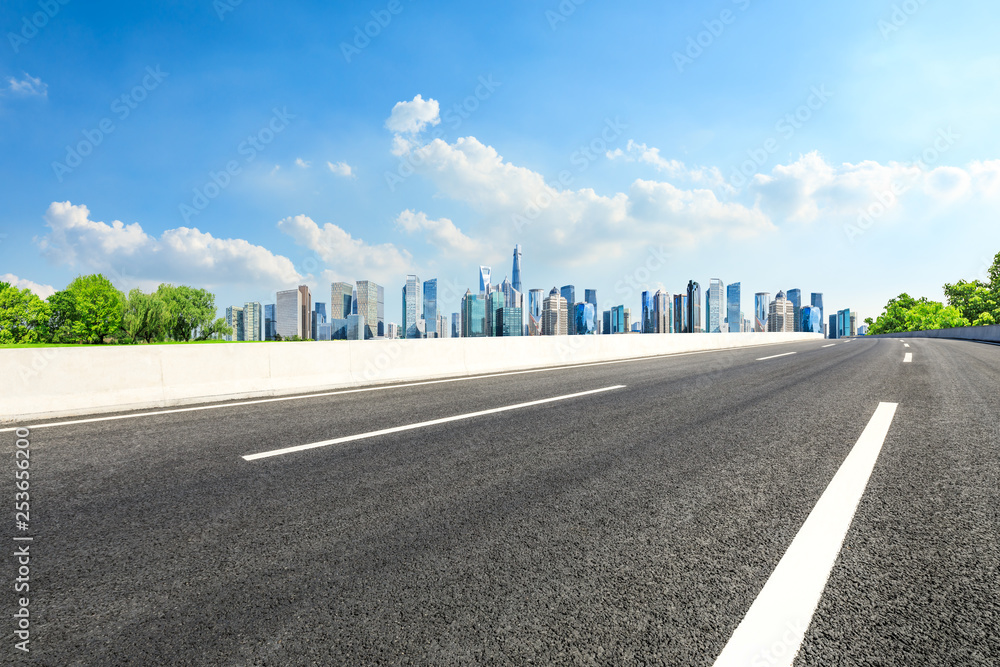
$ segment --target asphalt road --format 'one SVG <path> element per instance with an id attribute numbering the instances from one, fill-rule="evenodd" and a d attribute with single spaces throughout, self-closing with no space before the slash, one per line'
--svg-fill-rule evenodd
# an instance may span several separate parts
<path id="1" fill-rule="evenodd" d="M 31 652 L 27 657 L 11 647 L 15 593 L 3 583 L 4 660 L 51 665 L 103 664 L 334 665 L 713 664 L 882 402 L 898 403 L 892 424 L 795 661 L 796 665 L 996 665 L 1000 658 L 1000 347 L 948 340 L 861 340 L 800 343 L 614 363 L 125 419 L 31 429 Z M 616 389 L 249 461 L 246 455 L 621 385 Z M 14 433 L 2 438 L 13 470 Z M 17 563 L 8 555 L 2 568 L 12 582 Z"/>

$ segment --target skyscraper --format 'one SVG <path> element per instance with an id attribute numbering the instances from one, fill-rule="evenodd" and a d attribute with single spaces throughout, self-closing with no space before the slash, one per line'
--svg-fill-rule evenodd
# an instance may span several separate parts
<path id="1" fill-rule="evenodd" d="M 542 323 L 542 335 L 567 335 L 568 331 L 567 323 L 568 315 L 568 311 L 566 299 L 560 295 L 559 290 L 553 287 L 548 296 L 543 302 Z"/>
<path id="2" fill-rule="evenodd" d="M 625 308 L 623 304 L 612 308 L 611 313 L 611 332 L 614 334 L 626 333 Z"/>
<path id="3" fill-rule="evenodd" d="M 520 244 L 516 244 L 514 248 L 513 257 L 512 280 L 513 288 L 519 292 L 523 293 L 521 271 L 521 264 L 522 250 Z"/>
<path id="4" fill-rule="evenodd" d="M 842 338 L 851 336 L 851 313 L 850 309 L 845 309 L 837 312 L 837 338 Z"/>
<path id="5" fill-rule="evenodd" d="M 275 340 L 276 328 L 276 304 L 268 304 L 264 306 L 264 340 L 269 341 Z"/>
<path id="6" fill-rule="evenodd" d="M 596 321 L 594 305 L 586 301 L 575 304 L 574 314 L 575 324 L 574 330 L 576 335 L 590 335 L 596 333 Z"/>
<path id="7" fill-rule="evenodd" d="M 672 302 L 670 294 L 659 289 L 653 297 L 654 305 L 654 320 L 656 333 L 672 333 Z"/>
<path id="8" fill-rule="evenodd" d="M 461 316 L 462 328 L 461 337 L 484 337 L 486 334 L 485 319 L 486 315 L 486 302 L 484 296 L 472 294 L 470 289 L 466 293 L 462 299 L 462 309 Z"/>
<path id="9" fill-rule="evenodd" d="M 432 279 L 423 282 L 423 313 L 422 317 L 425 321 L 426 327 L 425 332 L 426 338 L 445 337 L 445 332 L 438 327 L 437 279 Z"/>
<path id="10" fill-rule="evenodd" d="M 717 333 L 721 332 L 721 327 L 724 316 L 723 305 L 723 282 L 719 279 L 713 277 L 710 281 L 710 285 L 707 296 L 707 308 L 706 331 L 712 333 Z"/>
<path id="11" fill-rule="evenodd" d="M 322 302 L 315 302 L 314 305 L 312 315 L 312 325 L 311 338 L 314 340 L 323 340 L 320 336 L 320 326 L 327 324 L 326 309 L 326 304 Z"/>
<path id="12" fill-rule="evenodd" d="M 837 325 L 838 321 L 838 314 L 830 314 L 828 320 L 829 318 L 828 330 L 827 334 L 828 338 L 833 339 L 839 338 Z"/>
<path id="13" fill-rule="evenodd" d="M 523 316 L 520 307 L 501 307 L 496 310 L 494 327 L 495 335 L 499 337 L 519 336 L 523 335 Z"/>
<path id="14" fill-rule="evenodd" d="M 769 330 L 767 325 L 770 301 L 770 293 L 764 292 L 758 292 L 755 296 L 755 319 L 754 328 L 755 332 L 765 332 Z"/>
<path id="15" fill-rule="evenodd" d="M 647 334 L 652 333 L 656 333 L 655 305 L 654 294 L 647 290 L 641 293 L 641 332 Z"/>
<path id="16" fill-rule="evenodd" d="M 800 322 L 802 302 L 801 295 L 802 294 L 801 289 L 792 289 L 787 292 L 786 298 L 792 306 L 793 310 L 794 331 L 800 331 Z"/>
<path id="17" fill-rule="evenodd" d="M 687 287 L 687 307 L 688 311 L 687 315 L 686 330 L 689 333 L 699 333 L 703 332 L 702 325 L 701 298 L 701 290 L 698 282 L 690 280 Z"/>
<path id="18" fill-rule="evenodd" d="M 593 307 L 593 315 L 594 319 L 593 324 L 594 333 L 600 333 L 600 324 L 599 317 L 600 313 L 598 309 L 597 300 L 597 293 L 596 289 L 585 289 L 585 302 L 590 303 Z"/>
<path id="19" fill-rule="evenodd" d="M 411 274 L 406 277 L 406 282 L 402 290 L 402 337 L 408 339 L 418 338 L 418 322 L 421 318 L 422 298 L 420 280 L 418 276 Z"/>
<path id="20" fill-rule="evenodd" d="M 296 336 L 303 340 L 309 338 L 311 334 L 311 295 L 307 286 L 303 285 L 295 289 L 276 292 L 276 333 L 286 340 Z"/>
<path id="21" fill-rule="evenodd" d="M 333 282 L 331 285 L 331 296 L 329 318 L 330 322 L 336 319 L 345 319 L 351 314 L 352 310 L 353 287 L 351 283 L 343 282 Z"/>
<path id="22" fill-rule="evenodd" d="M 566 285 L 561 288 L 560 295 L 565 299 L 568 313 L 569 313 L 567 325 L 567 333 L 570 335 L 574 335 L 575 321 L 572 315 L 576 304 L 575 293 L 575 286 L 571 285 Z"/>
<path id="23" fill-rule="evenodd" d="M 485 296 L 491 289 L 491 267 L 480 266 L 480 295 Z"/>
<path id="24" fill-rule="evenodd" d="M 801 308 L 800 313 L 800 322 L 799 331 L 809 333 L 823 333 L 823 323 L 821 309 L 815 306 L 809 305 Z"/>
<path id="25" fill-rule="evenodd" d="M 532 289 L 529 291 L 528 308 L 528 335 L 541 335 L 542 325 L 542 316 L 544 293 L 542 289 Z"/>
<path id="26" fill-rule="evenodd" d="M 741 309 L 741 283 L 738 282 L 728 285 L 726 290 L 727 314 L 727 320 L 729 324 L 728 331 L 738 333 L 742 331 L 743 327 L 743 315 Z"/>
<path id="27" fill-rule="evenodd" d="M 363 318 L 363 340 L 373 339 L 384 335 L 384 288 L 372 281 L 363 280 L 357 282 L 356 295 L 357 314 Z"/>
<path id="28" fill-rule="evenodd" d="M 787 300 L 784 291 L 779 291 L 774 299 L 769 306 L 767 332 L 793 332 L 795 329 L 793 320 L 794 318 L 794 309 L 791 303 Z"/>
<path id="29" fill-rule="evenodd" d="M 810 304 L 815 307 L 819 308 L 820 312 L 820 320 L 823 325 L 826 323 L 825 312 L 823 305 L 823 293 L 811 293 L 811 299 Z"/>
<path id="30" fill-rule="evenodd" d="M 236 306 L 231 306 L 226 308 L 226 324 L 232 328 L 232 333 L 224 336 L 224 340 L 231 341 L 241 341 L 245 340 L 243 313 L 243 308 Z"/>
<path id="31" fill-rule="evenodd" d="M 603 311 L 603 317 L 602 334 L 608 335 L 612 333 L 612 311 L 608 310 Z"/>
<path id="32" fill-rule="evenodd" d="M 460 313 L 456 312 L 451 314 L 451 337 L 457 338 L 461 337 L 461 324 Z"/>
<path id="33" fill-rule="evenodd" d="M 262 326 L 263 322 L 263 306 L 258 302 L 246 302 L 243 309 L 244 333 L 244 340 L 249 341 L 259 341 L 263 340 Z"/>
<path id="34" fill-rule="evenodd" d="M 498 288 L 488 293 L 486 300 L 486 313 L 487 317 L 486 326 L 486 330 L 487 336 L 498 336 L 499 332 L 496 328 L 496 315 L 498 310 L 504 308 L 505 304 L 505 300 L 504 293 Z"/>
<path id="35" fill-rule="evenodd" d="M 674 333 L 688 333 L 688 297 L 686 293 L 674 295 Z"/>

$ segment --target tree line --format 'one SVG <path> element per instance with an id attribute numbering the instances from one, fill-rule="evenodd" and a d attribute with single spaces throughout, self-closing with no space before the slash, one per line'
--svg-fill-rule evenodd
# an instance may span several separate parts
<path id="1" fill-rule="evenodd" d="M 76 277 L 65 289 L 43 300 L 28 289 L 21 289 L 0 281 L 0 344 L 37 343 L 70 344 L 128 344 L 173 341 L 206 340 L 217 335 L 232 335 L 232 329 L 223 318 L 216 318 L 215 295 L 205 290 L 182 285 L 161 284 L 155 292 L 145 293 L 136 288 L 126 294 L 115 288 L 109 279 L 100 274 Z"/>
<path id="2" fill-rule="evenodd" d="M 982 326 L 1000 323 L 1000 254 L 998 252 L 988 273 L 990 282 L 960 280 L 955 284 L 948 283 L 943 286 L 948 305 L 922 297 L 916 300 L 905 292 L 890 300 L 881 315 L 875 321 L 867 317 L 868 334 L 881 334 L 972 326 Z"/>

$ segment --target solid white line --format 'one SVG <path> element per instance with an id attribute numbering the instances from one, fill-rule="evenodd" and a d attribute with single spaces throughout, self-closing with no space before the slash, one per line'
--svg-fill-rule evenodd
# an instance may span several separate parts
<path id="1" fill-rule="evenodd" d="M 908 363 L 912 362 L 913 357 L 912 353 L 906 353 L 904 357 L 904 363 Z"/>
<path id="2" fill-rule="evenodd" d="M 831 572 L 890 427 L 898 404 L 881 402 L 855 445 L 809 515 L 715 663 L 716 667 L 742 666 L 760 664 L 791 666 L 802 642 Z"/>
<path id="3" fill-rule="evenodd" d="M 249 461 L 332 445 L 416 429 L 441 424 L 538 405 L 624 388 L 625 384 L 608 387 L 561 396 L 522 403 L 422 422 L 395 427 L 322 441 L 254 454 L 241 456 L 244 460 Z"/>
<path id="4" fill-rule="evenodd" d="M 822 348 L 826 348 L 831 347 L 837 345 L 835 344 L 830 344 L 822 346 Z"/>
<path id="5" fill-rule="evenodd" d="M 766 357 L 757 359 L 756 361 L 761 361 L 768 360 L 791 355 L 798 354 L 795 352 L 789 352 L 791 353 L 787 353 Z"/>
<path id="6" fill-rule="evenodd" d="M 145 417 L 179 413 L 228 408 L 267 403 L 325 397 L 349 394 L 455 382 L 472 381 L 514 375 L 561 371 L 596 366 L 645 361 L 670 357 L 679 357 L 738 350 L 753 347 L 762 347 L 787 344 L 785 343 L 766 343 L 735 348 L 685 352 L 615 360 L 505 372 L 398 384 L 392 384 L 311 394 L 287 396 L 172 409 L 55 422 L 18 427 L 0 428 L 0 433 L 12 432 L 20 428 L 34 429 Z"/>

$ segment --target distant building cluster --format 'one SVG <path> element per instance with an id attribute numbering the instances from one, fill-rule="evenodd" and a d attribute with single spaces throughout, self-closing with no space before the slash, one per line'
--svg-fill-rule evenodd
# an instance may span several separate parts
<path id="1" fill-rule="evenodd" d="M 623 304 L 600 311 L 595 289 L 584 289 L 580 301 L 574 285 L 524 291 L 522 284 L 522 248 L 515 245 L 511 278 L 494 285 L 491 267 L 480 266 L 478 292 L 468 289 L 461 298 L 459 313 L 443 314 L 438 303 L 438 279 L 421 281 L 417 275 L 408 275 L 402 289 L 401 323 L 385 322 L 383 287 L 371 281 L 332 282 L 329 303 L 313 301 L 308 285 L 277 292 L 275 304 L 248 303 L 226 309 L 226 322 L 234 329 L 228 340 L 363 340 L 383 338 L 421 338 L 585 335 L 639 333 L 708 333 L 799 332 L 818 333 L 834 338 L 858 335 L 857 314 L 848 309 L 829 315 L 829 324 L 824 318 L 823 293 L 811 293 L 809 304 L 804 304 L 801 289 L 779 290 L 773 300 L 769 292 L 755 293 L 753 319 L 747 318 L 742 308 L 741 282 L 725 285 L 721 279 L 711 278 L 703 299 L 701 285 L 692 279 L 679 293 L 642 291 L 638 318 Z"/>

